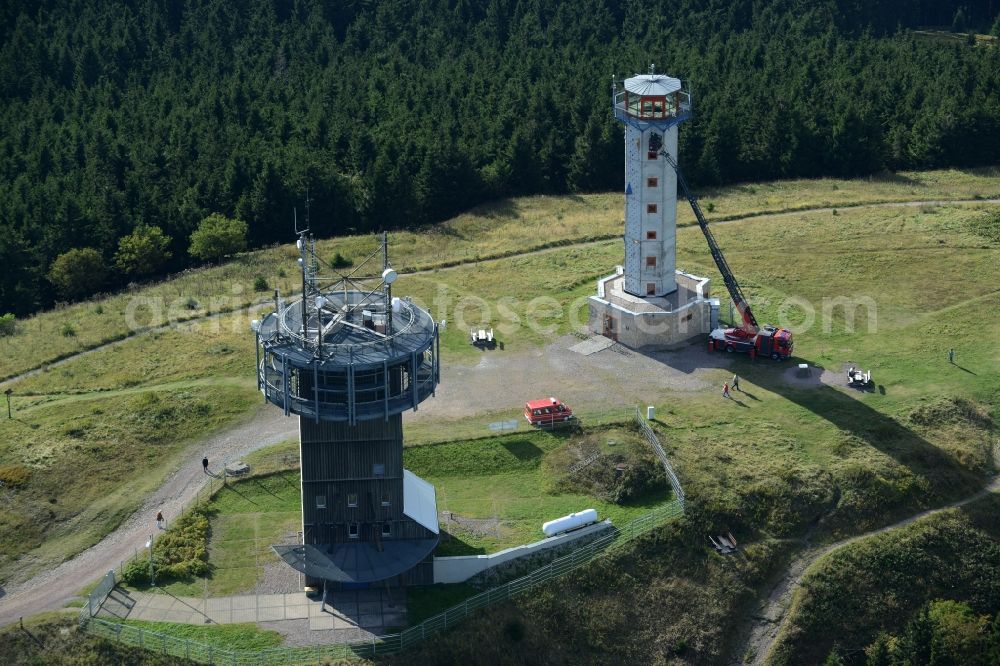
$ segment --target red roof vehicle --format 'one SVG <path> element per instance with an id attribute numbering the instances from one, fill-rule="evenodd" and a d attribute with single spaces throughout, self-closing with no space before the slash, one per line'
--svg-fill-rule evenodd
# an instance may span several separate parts
<path id="1" fill-rule="evenodd" d="M 532 425 L 549 425 L 557 422 L 570 421 L 573 417 L 572 409 L 554 397 L 530 401 L 526 402 L 524 414 L 528 422 Z"/>

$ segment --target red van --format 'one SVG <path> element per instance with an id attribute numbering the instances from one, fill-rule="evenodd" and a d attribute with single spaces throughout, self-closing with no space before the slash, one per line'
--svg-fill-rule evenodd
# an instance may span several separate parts
<path id="1" fill-rule="evenodd" d="M 526 402 L 524 414 L 529 424 L 536 426 L 543 425 L 550 425 L 554 423 L 568 421 L 573 418 L 572 409 L 554 397 L 530 401 Z"/>

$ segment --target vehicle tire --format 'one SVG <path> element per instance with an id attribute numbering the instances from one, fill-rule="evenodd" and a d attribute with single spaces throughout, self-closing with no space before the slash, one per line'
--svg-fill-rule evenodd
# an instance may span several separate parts
<path id="1" fill-rule="evenodd" d="M 727 345 L 726 347 L 726 351 L 729 353 L 733 353 L 735 351 L 733 346 L 731 345 Z"/>
<path id="2" fill-rule="evenodd" d="M 778 353 L 777 352 L 773 352 L 771 355 L 771 359 L 776 361 L 780 360 L 780 357 Z"/>

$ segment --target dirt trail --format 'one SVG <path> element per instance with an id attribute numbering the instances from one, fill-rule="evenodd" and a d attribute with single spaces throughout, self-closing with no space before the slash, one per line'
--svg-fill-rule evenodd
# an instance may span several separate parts
<path id="1" fill-rule="evenodd" d="M 200 462 L 203 455 L 210 459 L 210 469 L 217 469 L 225 459 L 243 455 L 255 449 L 285 440 L 297 435 L 297 419 L 284 417 L 280 409 L 263 407 L 250 420 L 209 437 L 196 448 L 190 448 L 190 459 L 169 476 L 163 484 L 145 500 L 140 508 L 113 532 L 98 543 L 67 561 L 24 582 L 11 586 L 0 599 L 0 626 L 11 624 L 20 617 L 60 608 L 73 598 L 82 586 L 131 556 L 137 546 L 141 548 L 155 528 L 154 516 L 159 509 L 169 519 L 178 515 L 182 507 L 193 499 L 206 480 Z"/>
<path id="2" fill-rule="evenodd" d="M 750 619 L 739 647 L 734 653 L 729 663 L 733 666 L 746 664 L 756 666 L 767 663 L 778 637 L 787 625 L 789 618 L 788 611 L 793 596 L 805 576 L 820 559 L 842 548 L 861 540 L 907 526 L 925 517 L 962 506 L 982 498 L 991 493 L 1000 491 L 1000 476 L 995 476 L 989 484 L 974 494 L 945 506 L 923 511 L 893 524 L 839 541 L 825 546 L 809 548 L 795 557 L 789 565 L 788 569 Z"/>
<path id="3" fill-rule="evenodd" d="M 79 588 L 133 553 L 136 546 L 144 543 L 154 527 L 149 517 L 161 510 L 168 516 L 177 516 L 182 506 L 191 501 L 205 481 L 199 460 L 203 454 L 218 462 L 297 436 L 297 419 L 284 417 L 280 410 L 263 406 L 248 421 L 211 436 L 191 449 L 191 458 L 146 499 L 141 508 L 101 542 L 54 568 L 25 581 L 0 590 L 0 627 L 17 621 L 18 617 L 60 608 L 74 597 Z M 418 418 L 437 418 L 488 411 L 497 395 L 514 395 L 518 388 L 558 384 L 563 375 L 600 377 L 602 383 L 619 388 L 621 404 L 634 404 L 663 389 L 697 391 L 709 386 L 705 373 L 728 364 L 725 358 L 693 364 L 689 354 L 677 352 L 646 356 L 635 354 L 625 362 L 606 351 L 585 358 L 564 350 L 565 342 L 558 342 L 545 351 L 527 352 L 495 359 L 504 371 L 500 378 L 486 355 L 477 366 L 455 366 L 447 369 L 440 397 L 421 406 Z M 800 555 L 769 598 L 754 627 L 750 645 L 759 645 L 760 663 L 779 631 L 789 599 L 809 566 L 819 557 L 861 538 L 895 528 L 932 513 L 973 501 L 1000 486 L 998 479 L 985 490 L 948 507 L 927 511 L 897 524 Z M 1000 203 L 1000 199 L 940 200 L 847 205 L 835 208 L 882 207 L 987 203 Z M 834 206 L 781 213 L 758 213 L 715 223 L 723 224 L 772 215 L 795 215 L 834 210 Z M 97 346 L 48 365 L 50 368 L 131 339 L 127 338 Z M 527 251 L 517 256 L 538 254 L 613 241 L 590 241 L 568 245 Z M 588 386 L 568 395 L 584 405 L 593 400 Z M 40 371 L 36 369 L 1 382 L 1 388 Z M 130 337 L 170 329 L 166 326 L 136 332 Z M 657 372 L 648 372 L 651 361 L 659 365 Z M 201 319 L 227 315 L 221 312 Z M 642 377 L 652 377 L 647 381 L 636 381 Z"/>
<path id="4" fill-rule="evenodd" d="M 713 226 L 733 223 L 765 217 L 783 217 L 806 214 L 812 214 L 859 208 L 887 208 L 975 204 L 999 204 L 1000 198 L 984 199 L 927 200 L 871 203 L 849 203 L 838 206 L 804 208 L 791 211 L 761 211 L 710 222 Z M 164 325 L 130 332 L 124 338 L 96 345 L 56 361 L 44 363 L 40 366 L 0 381 L 0 389 L 8 387 L 20 380 L 40 373 L 43 368 L 55 368 L 82 356 L 121 344 L 137 336 L 168 331 L 175 327 L 194 324 L 239 312 L 228 310 L 188 319 L 181 323 Z M 455 265 L 436 269 L 424 269 L 406 272 L 405 275 L 422 275 L 461 268 L 468 265 L 494 262 L 517 258 L 615 242 L 608 239 L 598 239 L 530 250 L 497 258 L 474 261 L 463 261 Z M 268 300 L 260 300 L 250 307 L 266 303 Z M 696 226 L 692 223 L 684 226 Z"/>

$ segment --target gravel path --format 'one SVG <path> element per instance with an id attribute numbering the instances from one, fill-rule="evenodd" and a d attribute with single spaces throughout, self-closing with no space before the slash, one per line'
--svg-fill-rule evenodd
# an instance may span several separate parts
<path id="1" fill-rule="evenodd" d="M 607 409 L 645 403 L 666 391 L 699 391 L 711 388 L 713 369 L 730 364 L 724 355 L 711 355 L 694 348 L 648 355 L 631 352 L 617 353 L 612 348 L 586 357 L 567 350 L 579 340 L 567 336 L 542 349 L 524 353 L 485 352 L 478 364 L 471 366 L 445 366 L 438 396 L 407 419 L 460 418 L 521 404 L 526 395 L 557 393 L 569 403 L 591 408 Z M 64 563 L 29 580 L 0 591 L 0 627 L 15 622 L 18 618 L 61 607 L 74 597 L 79 588 L 133 553 L 136 545 L 144 543 L 153 525 L 149 518 L 161 509 L 167 517 L 175 515 L 196 496 L 204 481 L 200 463 L 202 454 L 218 462 L 296 436 L 297 420 L 284 417 L 279 409 L 259 408 L 249 421 L 211 436 L 192 449 L 191 461 L 170 475 L 162 486 L 147 498 L 140 509 L 102 541 Z M 764 216 L 795 215 L 861 207 L 910 207 L 929 205 L 1000 203 L 1000 199 L 976 199 L 968 200 L 942 200 L 846 205 L 777 213 L 758 213 L 715 223 L 720 224 Z M 870 533 L 801 556 L 807 558 L 799 574 L 792 576 L 787 588 L 759 616 L 783 617 L 770 606 L 784 608 L 808 565 L 822 555 Z M 761 662 L 781 624 L 764 621 L 763 639 L 757 641 Z M 123 343 L 127 338 L 80 352 L 72 357 L 48 364 L 50 368 L 103 348 Z M 525 256 L 610 241 L 597 241 L 524 252 Z M 0 383 L 0 388 L 39 371 L 33 370 Z M 935 511 L 928 511 L 882 531 L 894 528 Z M 169 328 L 162 327 L 137 332 L 132 336 Z M 985 491 L 952 506 L 957 506 L 983 495 Z M 779 624 L 772 633 L 766 630 L 773 624 Z"/>
<path id="2" fill-rule="evenodd" d="M 75 597 L 80 588 L 134 553 L 135 546 L 144 544 L 155 527 L 152 517 L 161 509 L 168 518 L 179 514 L 182 507 L 194 498 L 206 480 L 200 463 L 203 455 L 219 463 L 225 459 L 243 455 L 255 449 L 282 441 L 297 435 L 297 419 L 285 418 L 280 409 L 264 408 L 258 410 L 250 420 L 209 437 L 203 443 L 191 448 L 190 460 L 168 477 L 162 486 L 146 499 L 142 506 L 117 529 L 95 545 L 56 567 L 8 589 L 0 601 L 0 627 L 17 621 L 19 617 L 59 608 Z"/>
<path id="3" fill-rule="evenodd" d="M 568 350 L 580 340 L 566 335 L 542 349 L 516 353 L 495 351 L 484 352 L 479 362 L 473 365 L 444 365 L 441 384 L 436 397 L 423 403 L 418 411 L 405 416 L 407 421 L 475 416 L 512 406 L 517 409 L 528 395 L 558 394 L 576 407 L 604 410 L 635 405 L 653 400 L 664 391 L 699 391 L 715 384 L 707 379 L 716 367 L 724 367 L 733 361 L 722 354 L 707 354 L 699 344 L 677 351 L 646 355 L 609 349 L 586 356 Z M 144 502 L 141 508 L 101 542 L 62 564 L 23 583 L 12 586 L 0 600 L 0 626 L 15 622 L 20 617 L 64 606 L 80 588 L 134 553 L 135 546 L 144 544 L 154 525 L 149 518 L 161 509 L 168 518 L 179 514 L 182 507 L 193 499 L 205 481 L 200 462 L 204 454 L 215 464 L 297 436 L 297 419 L 284 417 L 280 409 L 262 405 L 250 420 L 213 436 L 190 448 L 190 460 L 167 478 L 163 485 Z M 275 570 L 264 585 L 283 590 L 289 580 Z M 593 386 L 603 386 L 603 392 L 595 392 Z"/>

